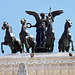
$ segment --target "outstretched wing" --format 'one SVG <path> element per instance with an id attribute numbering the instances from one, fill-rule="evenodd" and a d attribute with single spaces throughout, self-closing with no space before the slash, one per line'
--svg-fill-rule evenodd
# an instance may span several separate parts
<path id="1" fill-rule="evenodd" d="M 35 17 L 35 18 L 37 22 L 40 18 L 38 14 L 36 12 L 32 11 L 25 11 L 27 14 L 32 15 Z"/>
<path id="2" fill-rule="evenodd" d="M 62 14 L 63 12 L 63 10 L 55 10 L 57 11 L 49 12 L 52 14 L 53 18 L 58 15 Z"/>

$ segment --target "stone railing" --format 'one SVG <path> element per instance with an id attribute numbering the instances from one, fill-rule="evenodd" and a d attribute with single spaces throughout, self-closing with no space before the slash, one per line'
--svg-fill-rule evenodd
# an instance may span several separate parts
<path id="1" fill-rule="evenodd" d="M 30 54 L 15 54 L 0 56 L 0 75 L 75 75 L 75 54 L 72 55 L 74 56 L 69 56 L 69 53 L 35 53 L 33 58 L 32 56 L 31 58 Z"/>

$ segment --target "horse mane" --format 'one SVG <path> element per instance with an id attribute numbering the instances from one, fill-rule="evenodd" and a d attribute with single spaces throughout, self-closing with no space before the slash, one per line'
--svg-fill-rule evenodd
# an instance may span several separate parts
<path id="1" fill-rule="evenodd" d="M 9 28 L 8 29 L 10 33 L 13 33 L 12 28 L 9 24 Z"/>

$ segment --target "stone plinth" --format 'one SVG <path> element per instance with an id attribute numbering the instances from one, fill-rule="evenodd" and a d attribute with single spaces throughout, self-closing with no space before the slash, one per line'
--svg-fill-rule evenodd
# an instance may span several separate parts
<path id="1" fill-rule="evenodd" d="M 8 55 L 0 56 L 0 75 L 75 75 L 75 54 L 72 55 L 74 56 L 69 56 L 69 53 L 34 53 L 34 57 L 31 57 L 29 53 L 28 55 L 27 53 L 25 54 L 12 54 Z"/>

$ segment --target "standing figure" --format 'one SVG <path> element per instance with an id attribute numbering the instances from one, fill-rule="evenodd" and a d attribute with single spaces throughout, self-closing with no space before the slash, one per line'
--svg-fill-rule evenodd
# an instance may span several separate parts
<path id="1" fill-rule="evenodd" d="M 32 54 L 34 52 L 34 48 L 36 43 L 36 41 L 34 37 L 28 33 L 27 28 L 26 20 L 24 19 L 25 18 L 21 19 L 21 22 L 22 26 L 20 34 L 19 33 L 20 38 L 23 48 L 24 51 L 24 43 L 26 48 L 26 49 L 29 54 L 29 49 L 31 46 L 32 50 Z"/>
<path id="2" fill-rule="evenodd" d="M 41 18 L 41 20 L 38 14 L 36 12 L 32 11 L 26 11 L 26 13 L 30 14 L 28 15 L 33 15 L 34 16 L 36 20 L 36 24 L 35 25 L 31 25 L 30 23 L 30 27 L 36 27 L 36 41 L 35 52 L 45 52 L 45 38 L 46 28 L 45 19 L 44 18 L 45 14 L 43 13 L 40 14 Z"/>
<path id="3" fill-rule="evenodd" d="M 1 49 L 2 53 L 4 53 L 3 46 L 4 45 L 9 45 L 9 46 L 11 49 L 12 53 L 16 53 L 16 52 L 20 51 L 20 53 L 24 53 L 22 46 L 21 41 L 15 38 L 13 34 L 11 26 L 6 22 L 3 22 L 3 24 L 2 29 L 5 30 L 6 28 L 6 34 L 5 35 L 4 42 L 1 43 Z"/>
<path id="4" fill-rule="evenodd" d="M 60 39 L 59 40 L 59 44 L 58 42 L 59 46 L 58 49 L 59 47 L 59 52 L 62 52 L 60 51 L 65 52 L 63 51 L 69 52 L 70 44 L 71 42 L 72 44 L 72 51 L 74 51 L 73 42 L 71 38 L 71 35 L 69 29 L 72 25 L 71 21 L 70 20 L 66 20 L 65 26 L 64 27 L 64 31 Z"/>
<path id="5" fill-rule="evenodd" d="M 54 45 L 55 35 L 53 34 L 55 34 L 53 29 L 52 22 L 54 22 L 54 17 L 63 13 L 63 10 L 55 10 L 57 11 L 50 12 L 48 15 L 47 17 L 46 15 L 47 25 L 46 38 L 46 50 L 49 52 L 53 52 Z"/>

